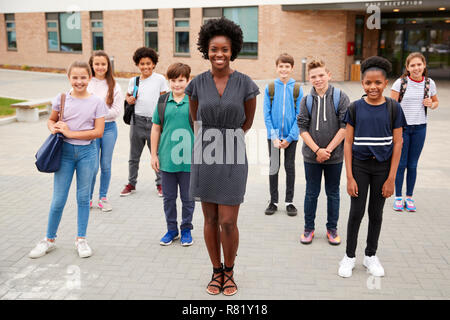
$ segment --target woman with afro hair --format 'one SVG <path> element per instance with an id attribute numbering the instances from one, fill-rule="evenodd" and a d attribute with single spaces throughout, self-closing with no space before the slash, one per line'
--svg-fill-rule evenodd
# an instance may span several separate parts
<path id="1" fill-rule="evenodd" d="M 375 56 L 364 60 L 361 66 L 362 76 L 362 84 L 366 96 L 350 104 L 345 117 L 346 127 L 346 134 L 344 146 L 344 153 L 347 176 L 347 191 L 351 198 L 351 203 L 347 228 L 346 256 L 341 260 L 338 274 L 342 277 L 350 277 L 356 261 L 355 254 L 359 229 L 365 210 L 368 197 L 368 214 L 369 220 L 367 238 L 367 243 L 363 264 L 373 276 L 384 277 L 384 270 L 376 254 L 381 229 L 383 210 L 385 199 L 391 197 L 394 192 L 394 184 L 402 148 L 402 128 L 407 124 L 402 110 L 398 102 L 382 94 L 388 83 L 387 75 L 391 69 L 391 62 L 381 57 Z"/>
<path id="2" fill-rule="evenodd" d="M 211 19 L 201 27 L 198 40 L 198 49 L 205 59 L 210 61 L 211 69 L 195 77 L 184 91 L 189 96 L 190 114 L 194 123 L 195 141 L 191 169 L 190 192 L 195 201 L 201 201 L 204 218 L 204 236 L 206 245 L 213 267 L 212 279 L 205 290 L 210 294 L 214 295 L 222 293 L 227 296 L 234 295 L 238 289 L 233 276 L 233 269 L 239 241 L 239 234 L 237 223 L 239 208 L 244 198 L 248 172 L 248 166 L 245 147 L 245 133 L 251 128 L 256 108 L 256 97 L 259 93 L 259 88 L 248 76 L 232 69 L 229 63 L 235 60 L 243 45 L 243 35 L 240 27 L 228 19 Z M 222 264 L 221 250 L 223 248 L 224 264 Z"/>

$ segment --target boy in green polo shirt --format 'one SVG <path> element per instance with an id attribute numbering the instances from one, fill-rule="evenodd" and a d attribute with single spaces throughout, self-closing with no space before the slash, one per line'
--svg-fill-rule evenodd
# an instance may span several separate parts
<path id="1" fill-rule="evenodd" d="M 195 203 L 189 196 L 191 157 L 194 138 L 191 123 L 189 119 L 189 102 L 188 97 L 184 92 L 189 80 L 191 69 L 188 65 L 181 63 L 175 63 L 170 65 L 167 71 L 171 92 L 161 95 L 152 118 L 153 125 L 151 133 L 152 168 L 158 172 L 161 172 L 164 208 L 168 232 L 160 239 L 160 244 L 165 246 L 170 245 L 172 241 L 179 238 L 179 234 L 177 222 L 177 209 L 176 204 L 178 185 L 180 189 L 180 196 L 182 203 L 181 246 L 190 246 L 193 242 L 191 234 L 193 214 Z"/>

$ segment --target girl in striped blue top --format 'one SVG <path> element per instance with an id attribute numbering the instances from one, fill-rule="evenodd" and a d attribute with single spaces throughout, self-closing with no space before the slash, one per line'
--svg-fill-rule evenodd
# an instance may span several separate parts
<path id="1" fill-rule="evenodd" d="M 439 103 L 437 97 L 436 86 L 433 80 L 427 76 L 426 59 L 420 52 L 413 52 L 407 57 L 405 65 L 407 70 L 402 77 L 396 80 L 392 87 L 391 93 L 391 97 L 400 103 L 408 125 L 404 128 L 403 135 L 403 145 L 401 157 L 395 183 L 396 195 L 394 203 L 394 211 L 402 211 L 405 209 L 410 212 L 416 211 L 416 206 L 412 198 L 417 175 L 417 167 L 419 158 L 424 145 L 426 133 L 427 121 L 427 109 L 436 109 Z M 402 196 L 402 189 L 404 178 L 405 169 L 407 169 L 406 186 L 406 197 L 404 202 Z"/>
<path id="2" fill-rule="evenodd" d="M 393 195 L 394 191 L 394 183 L 401 153 L 402 143 L 402 128 L 406 123 L 402 110 L 398 102 L 383 96 L 383 92 L 388 83 L 387 76 L 391 69 L 391 63 L 382 57 L 373 56 L 367 59 L 361 64 L 362 78 L 362 83 L 366 96 L 354 102 L 349 107 L 344 120 L 346 124 L 346 136 L 344 146 L 344 153 L 347 176 L 347 191 L 351 197 L 351 204 L 347 229 L 346 255 L 340 263 L 338 274 L 342 277 L 350 277 L 355 264 L 355 254 L 359 229 L 365 210 L 367 198 L 369 197 L 368 210 L 369 220 L 367 242 L 363 264 L 373 276 L 384 276 L 384 270 L 376 255 L 381 227 L 383 210 L 385 199 Z"/>

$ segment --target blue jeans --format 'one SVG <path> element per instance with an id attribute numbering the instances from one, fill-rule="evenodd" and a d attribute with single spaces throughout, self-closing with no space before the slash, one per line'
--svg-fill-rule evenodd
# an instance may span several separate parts
<path id="1" fill-rule="evenodd" d="M 118 134 L 116 121 L 111 122 L 105 122 L 105 127 L 103 137 L 95 140 L 97 150 L 96 165 L 95 163 L 94 173 L 91 185 L 90 195 L 90 199 L 92 199 L 96 180 L 97 173 L 100 165 L 101 170 L 100 181 L 99 199 L 107 197 L 109 187 L 111 178 L 111 169 L 112 157 L 114 149 Z"/>
<path id="2" fill-rule="evenodd" d="M 162 185 L 164 208 L 168 231 L 174 231 L 178 230 L 177 223 L 177 209 L 176 202 L 178 191 L 178 185 L 180 189 L 180 196 L 182 204 L 182 219 L 180 228 L 181 230 L 188 229 L 193 229 L 192 221 L 195 203 L 189 196 L 190 176 L 190 172 L 170 172 L 160 171 L 162 180 Z"/>
<path id="3" fill-rule="evenodd" d="M 48 221 L 47 236 L 48 239 L 55 239 L 57 231 L 67 199 L 69 192 L 74 172 L 76 171 L 76 192 L 78 212 L 78 237 L 85 237 L 89 216 L 89 195 L 96 155 L 96 148 L 94 143 L 87 145 L 74 145 L 64 142 L 60 169 L 54 175 L 54 184 L 52 200 Z"/>
<path id="4" fill-rule="evenodd" d="M 322 171 L 325 179 L 325 189 L 327 197 L 327 222 L 326 226 L 327 230 L 336 230 L 339 216 L 340 198 L 340 180 L 343 163 L 331 164 L 310 163 L 304 162 L 306 184 L 306 188 L 304 204 L 305 224 L 305 230 L 315 230 L 315 220 L 317 205 L 317 200 L 321 189 Z"/>
<path id="5" fill-rule="evenodd" d="M 413 194 L 415 184 L 417 175 L 417 167 L 419 158 L 424 145 L 426 134 L 426 124 L 419 125 L 409 125 L 404 128 L 403 133 L 403 144 L 401 157 L 398 168 L 395 182 L 396 192 L 396 197 L 402 197 L 402 189 L 405 169 L 407 169 L 406 186 L 406 196 L 412 196 Z"/>

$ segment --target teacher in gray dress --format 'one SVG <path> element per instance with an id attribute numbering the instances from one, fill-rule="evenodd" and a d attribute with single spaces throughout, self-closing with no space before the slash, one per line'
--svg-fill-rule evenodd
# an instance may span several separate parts
<path id="1" fill-rule="evenodd" d="M 186 93 L 189 97 L 190 115 L 194 123 L 195 142 L 192 158 L 190 188 L 191 196 L 197 201 L 201 201 L 204 218 L 204 236 L 206 245 L 213 267 L 213 276 L 206 289 L 208 293 L 214 295 L 222 293 L 227 296 L 234 295 L 238 289 L 233 276 L 233 269 L 239 242 L 239 234 L 237 223 L 239 208 L 244 199 L 248 172 L 248 165 L 245 147 L 245 132 L 251 128 L 256 108 L 256 97 L 259 93 L 259 88 L 248 76 L 232 69 L 229 64 L 238 56 L 243 44 L 243 34 L 239 26 L 226 18 L 208 20 L 201 28 L 197 45 L 204 58 L 210 61 L 211 69 L 195 77 L 186 88 Z M 224 264 L 222 264 L 221 249 L 223 249 Z"/>

